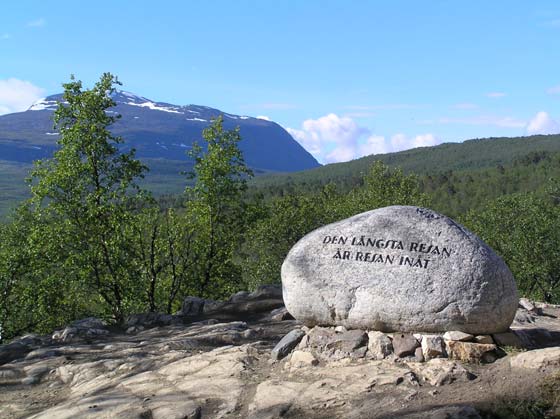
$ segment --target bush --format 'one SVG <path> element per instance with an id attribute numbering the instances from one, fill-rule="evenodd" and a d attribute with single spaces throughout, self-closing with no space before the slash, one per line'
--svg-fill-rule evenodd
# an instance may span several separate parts
<path id="1" fill-rule="evenodd" d="M 478 212 L 470 211 L 464 221 L 465 225 L 478 235 L 502 257 L 513 273 L 519 290 L 522 295 L 537 300 L 553 303 L 560 303 L 560 235 L 560 207 L 552 202 L 548 196 L 543 196 L 532 193 L 523 193 L 505 196 L 490 202 Z"/>

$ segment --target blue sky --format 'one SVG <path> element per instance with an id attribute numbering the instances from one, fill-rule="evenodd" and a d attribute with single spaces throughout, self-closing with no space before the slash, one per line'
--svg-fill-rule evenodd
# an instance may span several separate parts
<path id="1" fill-rule="evenodd" d="M 89 86 L 106 70 L 118 75 L 127 90 L 157 101 L 212 106 L 231 113 L 267 117 L 287 128 L 291 134 L 322 162 L 344 161 L 364 155 L 474 138 L 560 132 L 560 2 L 556 1 L 423 1 L 287 1 L 86 1 L 4 1 L 0 6 L 0 114 L 24 110 L 37 98 L 62 91 L 60 86 L 72 73 Z"/>

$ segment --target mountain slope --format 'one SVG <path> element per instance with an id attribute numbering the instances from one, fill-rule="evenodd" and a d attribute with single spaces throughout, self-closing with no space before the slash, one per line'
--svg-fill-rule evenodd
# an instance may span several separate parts
<path id="1" fill-rule="evenodd" d="M 294 173 L 263 176 L 253 180 L 253 185 L 280 185 L 288 183 L 297 184 L 305 183 L 319 185 L 334 182 L 340 184 L 346 184 L 361 176 L 375 160 L 379 160 L 392 167 L 401 167 L 406 173 L 431 174 L 453 171 L 482 169 L 510 164 L 519 158 L 523 157 L 532 152 L 560 152 L 560 135 L 539 135 L 527 137 L 474 139 L 460 143 L 445 143 L 437 146 L 417 148 L 399 152 L 380 155 L 370 155 L 348 162 L 331 164 L 309 170 Z"/>
<path id="2" fill-rule="evenodd" d="M 288 172 L 308 169 L 319 166 L 316 160 L 302 147 L 279 125 L 273 122 L 255 118 L 230 114 L 209 107 L 193 105 L 179 106 L 161 102 L 156 102 L 127 92 L 119 91 L 113 96 L 117 106 L 109 112 L 119 113 L 123 117 L 113 126 L 113 132 L 125 139 L 124 148 L 132 147 L 136 148 L 138 157 L 142 159 L 158 159 L 188 161 L 185 151 L 191 147 L 193 141 L 201 141 L 201 132 L 209 124 L 211 119 L 220 115 L 224 115 L 224 129 L 232 129 L 239 126 L 242 139 L 240 145 L 249 166 L 270 171 Z M 34 104 L 27 111 L 0 116 L 0 160 L 24 163 L 28 163 L 40 158 L 49 157 L 56 148 L 56 139 L 58 135 L 53 129 L 52 115 L 62 95 L 52 95 Z"/>

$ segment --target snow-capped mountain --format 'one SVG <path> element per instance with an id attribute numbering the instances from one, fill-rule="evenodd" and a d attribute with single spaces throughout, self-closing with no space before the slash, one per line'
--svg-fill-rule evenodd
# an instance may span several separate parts
<path id="1" fill-rule="evenodd" d="M 273 122 L 247 116 L 240 116 L 223 112 L 206 106 L 193 105 L 181 106 L 162 102 L 158 102 L 124 91 L 117 91 L 113 98 L 117 105 L 109 111 L 123 116 L 112 127 L 114 134 L 122 136 L 125 141 L 123 148 L 134 147 L 137 151 L 137 156 L 142 159 L 165 159 L 177 161 L 187 160 L 186 152 L 195 140 L 202 144 L 202 131 L 213 118 L 223 114 L 225 130 L 239 126 L 242 139 L 240 145 L 248 165 L 254 168 L 286 172 L 303 170 L 319 166 L 316 160 L 302 147 L 279 125 Z M 0 116 L 0 160 L 27 162 L 50 156 L 56 148 L 56 141 L 58 134 L 53 128 L 52 115 L 63 95 L 59 94 L 47 97 L 33 104 L 27 111 Z"/>

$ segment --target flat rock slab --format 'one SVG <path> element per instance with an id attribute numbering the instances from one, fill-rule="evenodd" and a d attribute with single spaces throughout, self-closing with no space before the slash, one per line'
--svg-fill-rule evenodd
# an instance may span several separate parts
<path id="1" fill-rule="evenodd" d="M 447 331 L 443 336 L 444 340 L 457 341 L 467 342 L 474 339 L 474 336 L 460 331 Z"/>
<path id="2" fill-rule="evenodd" d="M 286 307 L 293 316 L 310 327 L 317 325 L 332 326 L 341 325 L 351 329 L 390 331 L 440 332 L 454 330 L 480 335 L 506 331 L 514 318 L 518 303 L 517 291 L 512 274 L 504 262 L 488 246 L 472 233 L 446 216 L 424 208 L 404 206 L 392 206 L 363 213 L 320 228 L 308 234 L 291 249 L 282 267 L 283 294 Z"/>
<path id="3" fill-rule="evenodd" d="M 510 363 L 511 367 L 514 368 L 539 369 L 547 367 L 553 367 L 555 368 L 560 367 L 560 347 L 550 347 L 552 348 L 547 348 L 529 351 L 521 353 L 511 358 Z"/>

